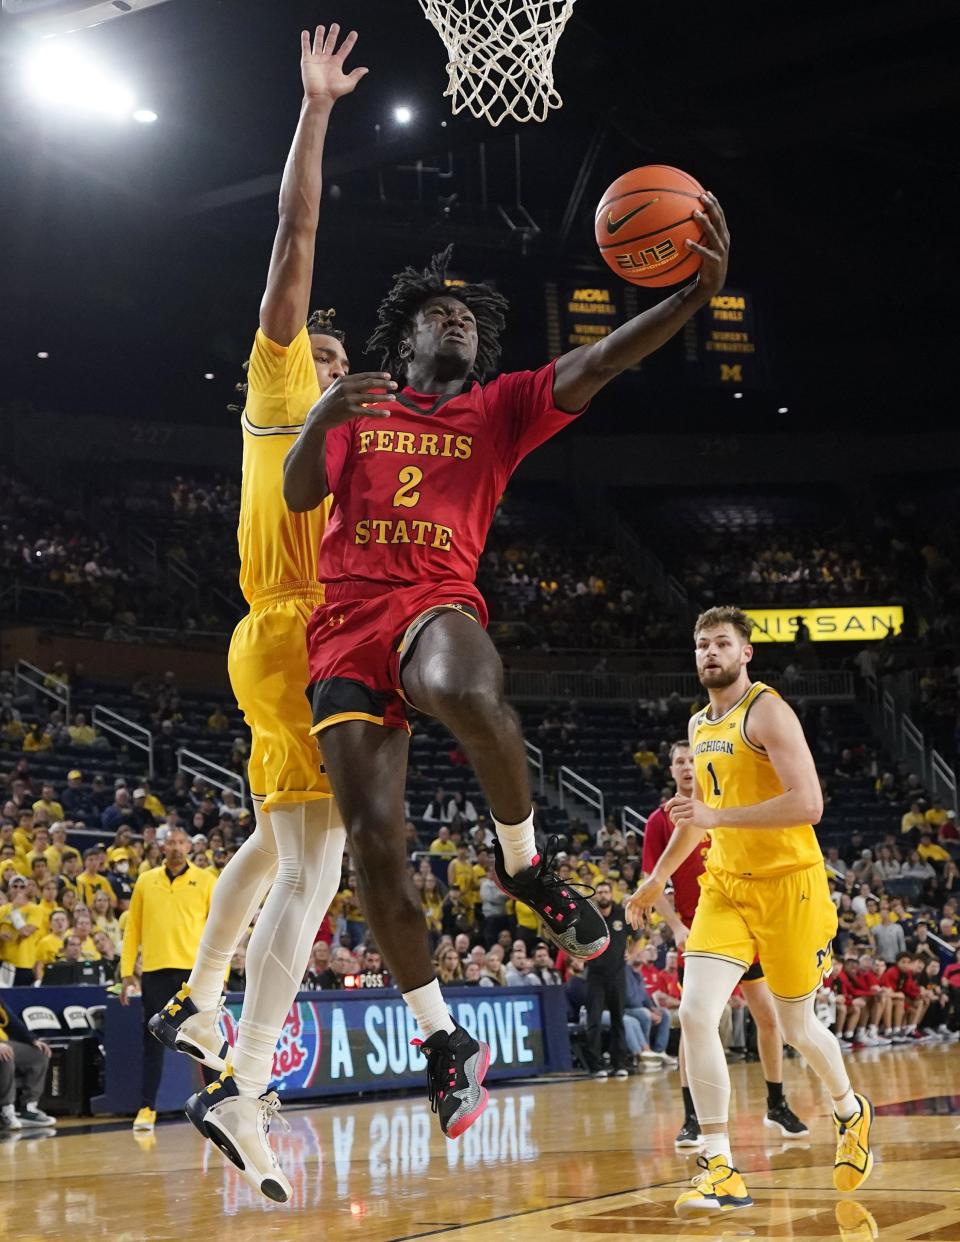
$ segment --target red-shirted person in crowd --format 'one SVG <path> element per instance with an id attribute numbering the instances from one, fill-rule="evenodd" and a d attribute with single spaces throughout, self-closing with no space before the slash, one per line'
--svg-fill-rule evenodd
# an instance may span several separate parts
<path id="1" fill-rule="evenodd" d="M 893 990 L 882 985 L 880 978 L 874 971 L 874 958 L 865 953 L 858 958 L 850 956 L 846 969 L 853 995 L 865 999 L 864 1015 L 854 1040 L 855 1046 L 870 1046 L 889 1045 L 892 1041 L 891 1013 L 893 1001 Z"/>
<path id="2" fill-rule="evenodd" d="M 808 1128 L 789 1108 L 783 1093 L 783 1042 L 773 1002 L 760 964 L 757 960 L 739 982 L 745 985 L 742 993 L 756 1025 L 758 1050 L 767 1084 L 767 1109 L 764 1124 L 779 1131 L 784 1138 L 799 1138 L 809 1134 Z M 673 906 L 665 895 L 655 906 L 671 927 L 677 947 L 681 948 L 687 937 L 700 895 L 699 879 L 704 870 L 704 859 L 709 847 L 709 837 L 704 837 L 703 849 L 695 849 L 673 873 Z M 643 874 L 650 875 L 668 845 L 675 825 L 661 806 L 651 814 L 644 829 Z M 670 771 L 679 796 L 694 796 L 694 760 L 689 742 L 685 739 L 673 743 L 670 752 Z M 698 1147 L 701 1143 L 701 1133 L 687 1079 L 682 1040 L 680 1050 L 680 1078 L 685 1118 L 675 1141 L 678 1147 Z M 644 976 L 649 992 L 654 992 Z"/>
<path id="3" fill-rule="evenodd" d="M 834 1030 L 841 1047 L 847 1049 L 852 1048 L 855 1033 L 863 1017 L 866 1006 L 866 998 L 855 996 L 843 961 L 835 958 L 830 973 L 825 977 L 823 987 L 834 994 L 836 1007 Z"/>
<path id="4" fill-rule="evenodd" d="M 894 999 L 902 999 L 904 1006 L 904 1021 L 901 1028 L 893 1027 L 893 1042 L 901 1042 L 923 1038 L 922 1031 L 918 1029 L 927 1007 L 916 979 L 914 965 L 911 954 L 903 953 L 898 956 L 896 964 L 888 968 L 880 978 L 881 985 L 891 988 Z"/>

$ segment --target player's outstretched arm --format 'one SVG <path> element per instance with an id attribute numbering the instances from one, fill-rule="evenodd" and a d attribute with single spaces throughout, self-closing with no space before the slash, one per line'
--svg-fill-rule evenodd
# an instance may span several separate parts
<path id="1" fill-rule="evenodd" d="M 360 66 L 347 73 L 343 64 L 358 37 L 352 30 L 337 49 L 340 28 L 335 22 L 328 30 L 318 25 L 312 42 L 308 30 L 301 33 L 301 70 L 304 92 L 300 118 L 282 178 L 279 205 L 279 225 L 271 257 L 266 288 L 260 308 L 260 326 L 264 334 L 277 344 L 287 346 L 306 324 L 313 277 L 315 246 L 322 187 L 322 155 L 331 110 L 338 99 L 352 91 L 368 70 Z"/>
<path id="2" fill-rule="evenodd" d="M 704 230 L 706 245 L 688 241 L 687 246 L 702 256 L 703 261 L 697 280 L 650 309 L 635 317 L 595 344 L 580 347 L 560 357 L 556 363 L 553 395 L 556 405 L 563 410 L 578 411 L 611 380 L 660 348 L 677 333 L 693 315 L 723 288 L 726 278 L 730 244 L 730 236 L 722 208 L 714 195 L 708 192 L 701 195 L 702 209 L 695 214 Z"/>

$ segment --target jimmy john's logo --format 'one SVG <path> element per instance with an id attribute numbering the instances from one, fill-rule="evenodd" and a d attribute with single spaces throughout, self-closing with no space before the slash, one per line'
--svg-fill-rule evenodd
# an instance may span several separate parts
<path id="1" fill-rule="evenodd" d="M 670 237 L 652 246 L 615 255 L 616 262 L 621 269 L 628 271 L 649 271 L 675 260 L 678 256 L 678 251 L 674 242 Z"/>

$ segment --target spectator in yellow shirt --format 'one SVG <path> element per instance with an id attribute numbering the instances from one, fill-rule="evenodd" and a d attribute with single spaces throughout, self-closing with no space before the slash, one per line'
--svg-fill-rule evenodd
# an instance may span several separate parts
<path id="1" fill-rule="evenodd" d="M 116 897 L 112 887 L 106 877 L 98 872 L 101 858 L 101 851 L 95 847 L 91 847 L 84 852 L 84 871 L 76 877 L 76 889 L 78 897 L 85 906 L 92 908 L 94 898 L 97 892 L 103 891 L 108 894 L 112 905 L 116 905 Z"/>
<path id="2" fill-rule="evenodd" d="M 450 830 L 448 826 L 442 825 L 438 830 L 438 835 L 431 843 L 428 851 L 432 854 L 452 859 L 457 853 L 457 846 L 450 838 Z"/>
<path id="3" fill-rule="evenodd" d="M 938 829 L 947 817 L 947 812 L 944 807 L 941 799 L 935 798 L 925 815 L 926 824 L 934 829 Z"/>
<path id="4" fill-rule="evenodd" d="M 207 719 L 207 727 L 209 731 L 216 732 L 225 732 L 229 727 L 229 720 L 223 711 L 221 705 L 216 705 L 213 712 Z"/>
<path id="5" fill-rule="evenodd" d="M 118 920 L 110 900 L 104 892 L 100 891 L 96 894 L 90 911 L 94 928 L 96 930 L 104 931 L 113 941 L 119 952 L 121 938 Z"/>
<path id="6" fill-rule="evenodd" d="M 28 809 L 19 811 L 18 824 L 12 835 L 12 842 L 17 852 L 25 856 L 33 846 L 34 830 L 34 813 Z"/>
<path id="7" fill-rule="evenodd" d="M 0 954 L 2 960 L 14 966 L 13 986 L 31 986 L 34 980 L 33 968 L 36 960 L 36 946 L 41 938 L 42 914 L 39 906 L 29 901 L 27 894 L 27 883 L 20 875 L 11 880 L 9 888 L 10 901 L 0 908 Z"/>
<path id="8" fill-rule="evenodd" d="M 41 935 L 46 935 L 49 931 L 51 918 L 54 912 L 61 908 L 59 902 L 59 884 L 55 877 L 49 876 L 40 887 L 40 899 L 38 905 L 42 913 L 43 923 L 41 930 Z"/>
<path id="9" fill-rule="evenodd" d="M 8 867 L 25 879 L 29 878 L 30 871 L 25 855 L 18 852 L 11 843 L 0 847 L 0 874 L 4 873 Z"/>
<path id="10" fill-rule="evenodd" d="M 69 931 L 69 917 L 65 911 L 58 909 L 51 914 L 49 931 L 41 937 L 36 946 L 36 961 L 34 967 L 34 977 L 41 980 L 46 966 L 61 957 L 63 951 L 65 939 Z"/>
<path id="11" fill-rule="evenodd" d="M 62 804 L 56 799 L 54 786 L 50 783 L 43 783 L 41 793 L 41 798 L 34 802 L 32 808 L 35 814 L 42 810 L 47 812 L 51 821 L 62 821 L 65 817 Z"/>
<path id="12" fill-rule="evenodd" d="M 77 713 L 72 724 L 67 728 L 72 744 L 76 746 L 92 746 L 97 738 L 97 731 L 92 725 L 88 724 L 84 713 Z"/>
<path id="13" fill-rule="evenodd" d="M 22 744 L 22 750 L 26 753 L 37 753 L 51 750 L 53 746 L 52 738 L 44 731 L 43 725 L 39 722 L 32 722 L 29 727 Z"/>
<path id="14" fill-rule="evenodd" d="M 99 961 L 100 955 L 93 940 L 94 926 L 90 912 L 87 908 L 78 906 L 74 913 L 74 922 L 73 933 L 81 940 L 81 960 L 90 961 Z"/>
<path id="15" fill-rule="evenodd" d="M 166 816 L 166 809 L 164 805 L 160 800 L 152 791 L 148 781 L 142 781 L 140 787 L 144 790 L 145 796 L 143 807 L 144 810 L 154 817 L 158 824 L 162 822 Z"/>
<path id="16" fill-rule="evenodd" d="M 930 831 L 923 831 L 921 835 L 920 843 L 916 849 L 921 859 L 935 863 L 948 861 L 951 857 L 948 851 L 941 845 L 933 841 Z"/>

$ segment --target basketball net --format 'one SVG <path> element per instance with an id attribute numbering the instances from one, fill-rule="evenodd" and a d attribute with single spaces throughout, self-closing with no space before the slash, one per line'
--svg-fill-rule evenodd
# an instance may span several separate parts
<path id="1" fill-rule="evenodd" d="M 444 94 L 451 97 L 454 116 L 465 109 L 496 126 L 508 116 L 520 122 L 545 120 L 550 109 L 562 107 L 562 100 L 553 83 L 553 61 L 558 42 L 572 11 L 575 0 L 419 0 L 422 10 L 440 36 L 448 53 L 448 84 Z"/>

